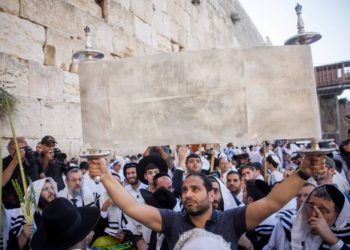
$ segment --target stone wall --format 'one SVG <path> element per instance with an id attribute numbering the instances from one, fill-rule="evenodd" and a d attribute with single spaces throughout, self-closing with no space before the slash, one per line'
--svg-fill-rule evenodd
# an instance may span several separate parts
<path id="1" fill-rule="evenodd" d="M 60 147 L 71 156 L 78 154 L 81 146 L 81 122 L 79 88 L 79 79 L 72 63 L 72 54 L 85 47 L 85 35 L 83 29 L 87 24 L 93 33 L 93 47 L 104 52 L 108 60 L 118 60 L 124 57 L 132 57 L 153 54 L 219 48 L 248 47 L 265 45 L 263 39 L 237 0 L 202 0 L 199 5 L 193 5 L 191 0 L 32 0 L 0 0 L 0 86 L 7 88 L 19 100 L 14 117 L 17 134 L 25 136 L 31 146 L 35 147 L 35 143 L 44 135 L 49 134 L 57 138 Z M 12 136 L 8 120 L 0 121 L 3 144 Z M 6 154 L 5 145 L 2 145 L 2 153 Z"/>

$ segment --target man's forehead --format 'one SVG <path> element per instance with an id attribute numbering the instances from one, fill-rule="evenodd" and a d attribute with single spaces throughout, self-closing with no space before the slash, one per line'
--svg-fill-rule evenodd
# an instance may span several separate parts
<path id="1" fill-rule="evenodd" d="M 81 177 L 82 175 L 83 174 L 79 171 L 77 172 L 72 172 L 71 171 L 70 176 L 75 177 Z"/>
<path id="2" fill-rule="evenodd" d="M 196 185 L 200 185 L 204 186 L 204 182 L 203 181 L 200 177 L 196 176 L 191 176 L 187 177 L 183 182 L 183 185 L 191 185 L 195 184 Z"/>
<path id="3" fill-rule="evenodd" d="M 196 157 L 192 157 L 187 160 L 189 161 L 200 161 L 200 159 Z"/>
<path id="4" fill-rule="evenodd" d="M 126 169 L 126 173 L 136 172 L 136 168 L 135 167 L 131 167 Z"/>
<path id="5" fill-rule="evenodd" d="M 252 170 L 248 168 L 246 168 L 242 170 L 242 175 L 244 173 L 248 173 L 252 172 Z"/>
<path id="6" fill-rule="evenodd" d="M 330 200 L 328 200 L 322 197 L 318 197 L 312 194 L 311 194 L 309 198 L 308 202 L 313 203 L 318 205 L 322 205 L 326 207 L 329 206 L 333 204 L 334 206 L 334 202 Z"/>

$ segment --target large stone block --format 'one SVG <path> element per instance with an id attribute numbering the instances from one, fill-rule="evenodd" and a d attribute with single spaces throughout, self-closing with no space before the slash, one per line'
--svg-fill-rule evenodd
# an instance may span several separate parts
<path id="1" fill-rule="evenodd" d="M 44 66 L 35 62 L 29 62 L 30 74 L 30 96 L 42 99 L 47 99 L 59 101 L 63 101 L 63 71 L 53 66 Z"/>
<path id="2" fill-rule="evenodd" d="M 160 9 L 163 12 L 167 13 L 168 11 L 168 5 L 170 1 L 154 0 L 152 0 L 152 2 L 154 5 L 156 9 Z"/>
<path id="3" fill-rule="evenodd" d="M 63 96 L 63 101 L 66 102 L 79 103 L 80 105 L 79 78 L 78 76 L 79 75 L 68 72 L 63 72 L 64 76 Z"/>
<path id="4" fill-rule="evenodd" d="M 95 0 L 64 0 L 64 1 L 73 5 L 93 15 L 98 17 L 102 17 L 102 10 L 101 6 L 97 4 Z"/>
<path id="5" fill-rule="evenodd" d="M 14 124 L 16 131 L 16 136 L 24 136 L 27 138 L 39 138 L 41 135 L 41 105 L 40 100 L 30 97 L 21 97 L 17 102 L 15 111 L 13 114 Z M 2 123 L 1 129 L 1 133 L 3 137 L 12 138 L 12 133 L 9 121 L 7 117 Z"/>
<path id="6" fill-rule="evenodd" d="M 0 11 L 0 52 L 8 54 L 13 55 L 19 58 L 36 61 L 42 64 L 44 60 L 43 45 L 45 41 L 45 31 L 44 27 L 33 23 L 28 21 L 6 13 Z"/>
<path id="7" fill-rule="evenodd" d="M 29 67 L 27 62 L 22 62 L 16 58 L 0 52 L 0 86 L 7 90 L 10 93 L 17 96 L 29 96 Z"/>
<path id="8" fill-rule="evenodd" d="M 171 43 L 169 39 L 160 35 L 158 35 L 157 38 L 157 42 L 158 46 L 157 46 L 159 50 L 166 53 L 170 53 L 172 52 L 172 48 Z"/>
<path id="9" fill-rule="evenodd" d="M 59 138 L 81 138 L 81 111 L 80 104 L 74 103 L 69 103 L 57 102 L 50 100 L 43 100 L 42 111 L 42 134 L 51 134 L 56 136 Z"/>
<path id="10" fill-rule="evenodd" d="M 93 48 L 98 49 L 107 54 L 109 54 L 109 52 L 113 50 L 113 30 L 111 26 L 103 20 L 93 16 L 88 16 L 87 23 L 88 23 L 92 33 L 93 43 Z M 86 41 L 85 37 L 83 38 L 84 42 Z"/>
<path id="11" fill-rule="evenodd" d="M 105 19 L 107 23 L 117 27 L 119 27 L 123 29 L 125 33 L 131 36 L 134 34 L 134 24 L 133 26 L 134 19 L 134 15 L 120 3 L 115 1 L 116 0 L 106 0 L 102 3 L 104 3 L 104 13 Z"/>
<path id="12" fill-rule="evenodd" d="M 45 63 L 47 65 L 57 66 L 63 70 L 68 71 L 72 62 L 72 56 L 74 52 L 84 49 L 86 43 L 84 39 L 76 39 L 61 32 L 52 28 L 47 28 L 47 33 L 45 47 L 52 47 L 54 50 L 54 55 L 49 55 L 45 54 L 45 59 L 49 56 L 51 57 L 50 60 L 51 63 Z"/>
<path id="13" fill-rule="evenodd" d="M 133 56 L 134 46 L 135 42 L 133 38 L 128 36 L 123 30 L 124 29 L 117 27 L 119 28 L 114 28 L 113 37 L 113 53 L 118 56 L 121 57 L 128 57 Z"/>
<path id="14" fill-rule="evenodd" d="M 19 0 L 0 0 L 0 11 L 6 12 L 17 16 L 19 15 L 20 5 L 20 4 Z"/>
<path id="15" fill-rule="evenodd" d="M 152 38 L 152 27 L 148 24 L 144 22 L 136 16 L 134 18 L 135 36 L 146 44 L 154 46 L 156 44 L 153 44 L 154 40 Z"/>
<path id="16" fill-rule="evenodd" d="M 127 10 L 130 10 L 131 6 L 131 4 L 130 0 L 112 0 L 115 1 L 121 4 L 122 7 Z"/>
<path id="17" fill-rule="evenodd" d="M 130 9 L 131 7 L 131 12 L 136 16 L 144 21 L 146 21 L 145 18 L 145 0 L 131 0 L 131 4 Z"/>
<path id="18" fill-rule="evenodd" d="M 77 12 L 75 6 L 64 1 L 53 1 L 31 0 L 21 0 L 21 5 L 20 16 L 24 18 L 43 25 L 47 27 L 52 27 L 63 32 L 66 32 L 70 34 L 75 34 L 78 28 L 77 18 L 76 16 Z"/>
<path id="19" fill-rule="evenodd" d="M 58 138 L 56 139 L 58 142 L 57 146 L 62 150 L 62 152 L 66 153 L 68 158 L 69 159 L 73 157 L 79 157 L 82 147 L 82 140 L 79 138 L 69 138 L 63 137 L 65 138 Z"/>

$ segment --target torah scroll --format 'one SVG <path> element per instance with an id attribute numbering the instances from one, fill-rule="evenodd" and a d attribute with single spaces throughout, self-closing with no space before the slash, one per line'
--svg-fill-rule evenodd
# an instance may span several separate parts
<path id="1" fill-rule="evenodd" d="M 83 135 L 84 144 L 112 148 L 131 148 L 136 146 L 181 144 L 218 143 L 232 142 L 239 145 L 275 139 L 319 138 L 321 134 L 318 106 L 310 46 L 295 46 L 269 47 L 265 46 L 246 49 L 232 49 L 186 52 L 129 58 L 113 61 L 90 62 L 81 64 L 79 72 L 80 80 Z"/>

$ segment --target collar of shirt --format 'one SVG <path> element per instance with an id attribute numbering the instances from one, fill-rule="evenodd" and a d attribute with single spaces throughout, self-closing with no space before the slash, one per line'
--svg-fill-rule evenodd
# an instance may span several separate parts
<path id="1" fill-rule="evenodd" d="M 213 209 L 212 215 L 210 219 L 211 220 L 206 221 L 206 226 L 209 223 L 216 224 L 218 220 L 219 216 L 219 211 L 218 211 L 215 209 Z M 194 226 L 194 225 L 190 217 L 187 213 L 188 212 L 182 212 L 185 213 L 184 218 L 183 216 L 184 221 Z"/>

